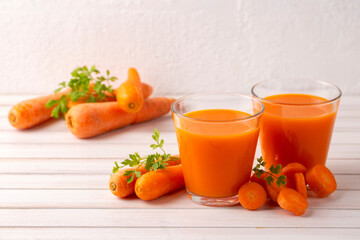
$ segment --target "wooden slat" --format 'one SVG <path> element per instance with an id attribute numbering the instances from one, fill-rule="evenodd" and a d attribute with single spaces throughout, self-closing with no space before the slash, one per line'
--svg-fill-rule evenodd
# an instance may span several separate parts
<path id="1" fill-rule="evenodd" d="M 37 97 L 47 95 L 43 93 L 35 93 L 33 94 L 6 94 L 0 95 L 0 105 L 5 106 L 11 106 L 24 100 L 35 98 Z M 360 103 L 360 96 L 358 95 L 349 95 L 345 94 L 341 97 L 340 104 L 340 110 L 342 106 L 343 107 L 347 107 L 360 108 L 359 101 Z M 184 94 L 179 94 L 168 96 L 169 97 L 178 98 L 186 95 L 186 93 Z M 248 93 L 242 93 L 245 94 L 250 94 Z M 50 90 L 49 94 L 52 91 Z"/>
<path id="2" fill-rule="evenodd" d="M 68 189 L 100 189 L 104 190 L 108 189 L 108 183 L 111 170 L 110 168 L 107 174 L 102 174 L 31 174 L 0 174 L 0 189 Z M 338 185 L 338 189 L 353 190 L 360 190 L 360 175 L 335 175 Z"/>
<path id="3" fill-rule="evenodd" d="M 152 201 L 143 201 L 133 196 L 126 199 L 117 199 L 108 189 L 104 190 L 56 190 L 15 189 L 11 190 L 0 190 L 0 208 L 76 208 L 80 209 L 83 208 L 92 209 L 96 208 L 131 209 L 176 209 L 181 208 L 185 209 L 189 208 L 193 209 L 206 208 L 206 207 L 193 203 L 187 196 L 185 190 L 181 190 Z M 355 209 L 360 210 L 360 202 L 354 200 L 360 198 L 360 191 L 350 190 L 339 190 L 326 198 L 316 198 L 314 194 L 310 191 L 308 200 L 310 209 Z M 262 209 L 270 209 L 274 208 L 275 204 L 268 202 Z"/>
<path id="4" fill-rule="evenodd" d="M 49 158 L 37 159 L 0 159 L 0 174 L 27 174 L 31 173 L 36 174 L 86 174 L 110 174 L 115 161 L 121 162 L 121 158 L 92 159 L 85 158 L 81 159 L 67 158 L 69 159 L 53 159 Z M 349 159 L 333 159 L 329 158 L 326 165 L 336 174 L 360 174 L 360 161 L 357 159 L 353 160 Z"/>
<path id="5" fill-rule="evenodd" d="M 111 143 L 101 144 L 94 142 L 90 142 L 87 144 L 34 144 L 1 144 L 0 147 L 1 158 L 80 158 L 122 158 L 127 157 L 129 153 L 138 152 L 142 155 L 151 153 L 153 151 L 147 146 L 150 144 L 123 144 Z M 356 145 L 344 144 L 331 144 L 328 156 L 330 158 L 341 158 L 350 159 L 359 158 L 360 154 L 360 148 L 356 147 Z M 177 143 L 166 143 L 165 148 L 169 153 L 176 154 L 178 153 L 178 147 Z M 257 148 L 257 154 L 260 155 L 260 148 Z"/>
<path id="6" fill-rule="evenodd" d="M 8 121 L 7 117 L 0 117 L 0 131 L 7 131 L 23 133 L 44 132 L 44 133 L 51 132 L 65 132 L 72 136 L 72 135 L 67 128 L 64 119 L 53 119 L 33 128 L 24 130 L 18 130 L 11 126 Z M 159 130 L 164 131 L 174 131 L 173 121 L 170 113 L 163 116 L 147 122 L 141 123 L 134 125 L 126 127 L 128 128 L 132 128 L 132 130 L 141 131 L 153 131 L 155 127 L 160 128 Z M 110 135 L 117 131 L 115 131 L 108 133 L 102 135 Z M 122 128 L 125 129 L 127 128 Z"/>
<path id="7" fill-rule="evenodd" d="M 0 147 L 1 158 L 8 158 L 14 157 L 23 158 L 54 158 L 58 157 L 63 158 L 90 158 L 94 159 L 101 158 L 127 158 L 129 153 L 139 152 L 142 155 L 146 155 L 153 152 L 149 146 L 151 144 L 107 144 L 90 143 L 86 144 L 76 144 L 78 145 L 70 144 L 26 144 L 22 145 L 12 144 L 1 144 Z M 169 153 L 178 154 L 178 146 L 176 142 L 171 144 L 166 144 L 165 148 Z"/>
<path id="8" fill-rule="evenodd" d="M 0 228 L 0 236 L 6 236 L 6 240 L 33 240 L 35 235 L 37 240 L 43 240 L 75 239 L 79 240 L 100 239 L 114 240 L 125 239 L 131 240 L 146 239 L 168 240 L 169 239 L 178 240 L 182 239 L 191 240 L 197 239 L 218 240 L 220 235 L 222 240 L 229 240 L 238 239 L 240 235 L 242 239 L 250 240 L 259 239 L 259 236 L 265 236 L 270 239 L 284 240 L 295 239 L 301 235 L 301 239 L 316 240 L 323 238 L 329 240 L 347 240 L 354 239 L 358 240 L 360 236 L 360 229 L 349 228 L 345 229 L 335 228 L 312 228 L 308 229 L 300 228 L 286 228 L 285 226 L 280 228 L 213 228 L 159 228 L 161 227 L 153 228 Z"/>
<path id="9" fill-rule="evenodd" d="M 108 144 L 121 143 L 125 144 L 130 143 L 143 143 L 149 145 L 154 142 L 151 136 L 153 133 L 154 123 L 152 123 L 152 130 L 146 131 L 138 131 L 136 125 L 120 129 L 116 131 L 93 138 L 87 139 L 81 139 L 77 138 L 66 129 L 66 131 L 57 132 L 37 131 L 5 131 L 1 132 L 0 137 L 0 144 L 3 143 L 25 144 L 30 143 L 42 143 L 40 144 L 49 143 L 51 144 L 56 143 L 87 144 L 91 143 Z M 175 131 L 165 131 L 161 132 L 161 136 L 165 141 L 165 143 L 176 143 L 176 136 Z M 359 136 L 360 139 L 360 132 L 354 135 L 349 139 L 359 139 L 355 137 Z M 158 125 L 161 127 L 161 124 Z"/>
<path id="10" fill-rule="evenodd" d="M 289 212 L 278 208 L 265 211 L 250 211 L 240 208 L 205 208 L 203 209 L 142 209 L 138 211 L 131 209 L 0 209 L 0 227 L 7 227 L 13 226 L 24 227 L 100 227 L 276 227 L 280 226 L 295 227 L 319 227 L 360 228 L 360 210 L 352 210 L 310 209 L 301 217 L 295 217 Z"/>
<path id="11" fill-rule="evenodd" d="M 78 139 L 67 130 L 59 132 L 50 132 L 38 130 L 39 131 L 19 131 L 15 130 L 11 131 L 0 131 L 0 143 L 14 143 L 18 144 L 35 143 L 61 143 L 84 144 L 92 143 L 96 142 L 101 144 L 106 143 L 140 143 L 149 144 L 153 141 L 151 137 L 153 129 L 146 131 L 138 131 L 136 125 L 128 127 L 106 134 L 94 138 L 86 139 Z M 360 131 L 352 132 L 340 132 L 334 131 L 332 138 L 332 144 L 360 144 Z M 167 143 L 176 143 L 176 135 L 174 130 L 170 131 L 162 131 L 161 136 L 165 141 Z M 152 127 L 154 127 L 156 123 L 151 123 Z"/>

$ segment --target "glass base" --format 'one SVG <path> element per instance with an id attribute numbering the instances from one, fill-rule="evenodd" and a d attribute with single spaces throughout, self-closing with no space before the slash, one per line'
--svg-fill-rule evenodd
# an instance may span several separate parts
<path id="1" fill-rule="evenodd" d="M 191 200 L 195 203 L 199 204 L 200 205 L 211 206 L 215 207 L 230 206 L 239 204 L 239 202 L 238 195 L 233 196 L 229 197 L 218 198 L 216 197 L 206 197 L 195 194 L 187 190 L 188 195 Z"/>

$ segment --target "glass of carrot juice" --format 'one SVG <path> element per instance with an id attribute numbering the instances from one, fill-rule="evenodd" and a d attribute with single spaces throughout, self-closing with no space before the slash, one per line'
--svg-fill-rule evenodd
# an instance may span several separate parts
<path id="1" fill-rule="evenodd" d="M 172 112 L 183 170 L 186 188 L 190 198 L 196 203 L 203 205 L 218 206 L 223 206 L 238 204 L 238 199 L 237 195 L 240 187 L 245 183 L 249 181 L 259 134 L 259 120 L 264 108 L 262 102 L 252 97 L 238 94 L 224 93 L 202 93 L 186 96 L 175 101 L 172 105 Z"/>
<path id="2" fill-rule="evenodd" d="M 273 164 L 281 164 L 285 166 L 290 163 L 295 162 L 299 162 L 309 169 L 318 163 L 325 165 L 341 94 L 341 90 L 337 87 L 326 82 L 306 80 L 287 80 L 273 80 L 261 82 L 253 86 L 252 91 L 253 96 L 262 101 L 265 107 L 260 124 L 260 141 L 262 153 L 267 169 Z"/>

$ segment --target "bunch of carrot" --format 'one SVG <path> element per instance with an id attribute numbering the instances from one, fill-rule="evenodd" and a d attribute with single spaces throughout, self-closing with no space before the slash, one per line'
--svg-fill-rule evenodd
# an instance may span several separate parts
<path id="1" fill-rule="evenodd" d="M 138 72 L 134 68 L 130 68 L 128 72 L 128 79 L 123 83 L 112 93 L 106 93 L 111 95 L 115 95 L 117 99 L 106 97 L 101 102 L 91 103 L 86 103 L 86 99 L 80 99 L 75 102 L 70 101 L 67 105 L 61 104 L 61 108 L 69 109 L 65 115 L 66 124 L 70 131 L 78 138 L 89 138 L 119 128 L 153 119 L 168 113 L 173 99 L 162 97 L 148 99 L 153 90 L 151 86 L 141 82 Z M 67 89 L 55 94 L 40 97 L 23 101 L 12 107 L 8 115 L 8 119 L 11 125 L 18 129 L 27 129 L 36 126 L 49 120 L 52 118 L 51 113 L 54 107 L 48 108 L 45 105 L 51 100 L 58 100 L 69 93 L 72 89 Z M 89 91 L 93 91 L 94 87 L 90 82 L 88 87 Z"/>
<path id="2" fill-rule="evenodd" d="M 116 196 L 122 198 L 127 197 L 135 193 L 140 199 L 145 200 L 152 200 L 160 197 L 164 195 L 175 191 L 184 187 L 185 186 L 181 163 L 177 157 L 177 160 L 168 161 L 168 166 L 164 169 L 157 169 L 159 170 L 148 172 L 143 166 L 131 168 L 125 168 L 111 175 L 109 182 L 109 187 L 112 193 Z M 135 175 L 135 179 L 132 182 L 128 183 L 127 180 L 131 176 L 126 176 L 125 172 L 129 170 L 136 170 L 141 172 L 142 175 L 138 178 Z"/>
<path id="3" fill-rule="evenodd" d="M 250 210 L 254 210 L 263 206 L 268 197 L 273 201 L 277 202 L 281 208 L 285 209 L 292 212 L 298 216 L 304 214 L 308 206 L 307 197 L 307 185 L 319 197 L 327 197 L 336 190 L 337 184 L 334 176 L 330 170 L 325 166 L 320 164 L 316 165 L 309 170 L 306 169 L 306 167 L 299 163 L 290 163 L 281 170 L 281 173 L 287 177 L 287 185 L 279 187 L 275 184 L 270 185 L 265 181 L 266 173 L 259 178 L 253 174 L 249 183 L 244 184 L 239 191 L 239 200 L 242 206 Z"/>

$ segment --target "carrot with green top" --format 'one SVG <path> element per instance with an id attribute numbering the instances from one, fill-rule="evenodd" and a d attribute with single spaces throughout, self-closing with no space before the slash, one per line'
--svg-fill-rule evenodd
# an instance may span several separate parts
<path id="1" fill-rule="evenodd" d="M 116 162 L 115 170 L 116 169 L 115 173 L 112 174 L 109 181 L 109 187 L 112 193 L 116 196 L 122 198 L 127 197 L 134 194 L 135 192 L 135 183 L 138 178 L 135 174 L 131 182 L 128 180 L 133 176 L 131 175 L 127 175 L 128 170 L 129 171 L 138 171 L 142 174 L 144 174 L 148 172 L 148 170 L 144 166 L 128 168 L 123 168 L 119 170 L 118 171 L 119 167 Z M 172 166 L 177 165 L 181 163 L 179 157 L 178 159 L 178 155 L 173 155 L 169 161 L 167 161 L 168 166 Z"/>
<path id="2" fill-rule="evenodd" d="M 54 107 L 48 108 L 44 107 L 49 100 L 59 100 L 61 97 L 66 95 L 70 90 L 70 89 L 54 94 L 46 96 L 39 97 L 23 101 L 17 104 L 11 108 L 8 114 L 8 119 L 10 124 L 14 127 L 18 129 L 27 129 L 38 125 L 51 119 L 51 113 Z M 66 104 L 65 106 L 60 106 L 58 107 L 66 108 Z"/>

